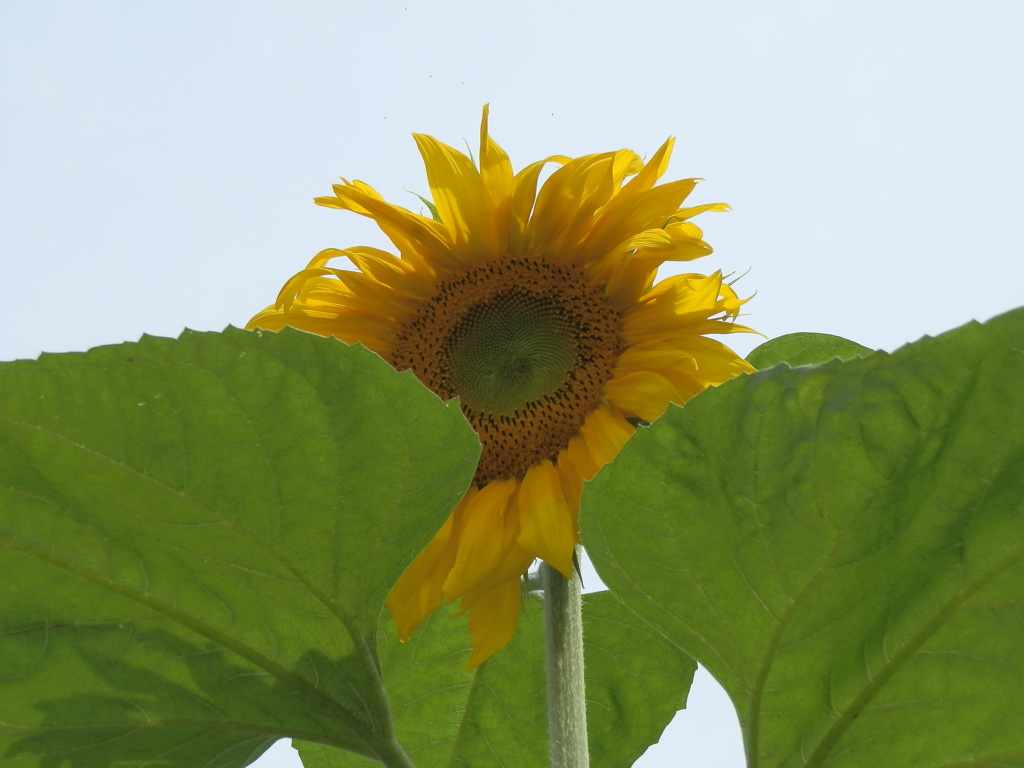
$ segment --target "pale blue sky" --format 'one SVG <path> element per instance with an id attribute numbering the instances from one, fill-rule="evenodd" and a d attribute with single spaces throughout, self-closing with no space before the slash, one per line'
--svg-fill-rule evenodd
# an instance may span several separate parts
<path id="1" fill-rule="evenodd" d="M 322 248 L 385 243 L 366 221 L 311 204 L 339 176 L 366 180 L 391 200 L 419 207 L 407 190 L 426 192 L 422 167 L 409 133 L 424 131 L 456 146 L 476 143 L 481 105 L 491 103 L 491 131 L 519 166 L 554 153 L 573 155 L 628 147 L 650 156 L 669 134 L 679 140 L 668 178 L 705 177 L 691 200 L 729 202 L 733 213 L 702 216 L 701 226 L 717 252 L 694 268 L 741 273 L 740 292 L 755 293 L 746 322 L 772 336 L 799 330 L 829 331 L 886 349 L 1024 304 L 1019 222 L 1024 205 L 1023 4 L 1018 2 L 695 3 L 521 2 L 64 2 L 0 0 L 0 282 L 8 291 L 0 307 L 0 360 L 133 340 L 143 333 L 176 336 L 185 326 L 208 331 L 241 324 L 273 299 L 282 282 Z M 743 754 L 729 702 L 702 677 L 690 705 L 638 765 L 740 768 Z M 262 768 L 298 765 L 286 750 L 276 750 L 257 763 Z"/>

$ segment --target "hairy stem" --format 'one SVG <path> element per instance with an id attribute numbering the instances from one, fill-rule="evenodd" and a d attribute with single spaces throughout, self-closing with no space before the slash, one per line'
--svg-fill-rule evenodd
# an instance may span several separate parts
<path id="1" fill-rule="evenodd" d="M 571 581 L 543 562 L 540 567 L 544 591 L 547 662 L 547 679 L 551 768 L 589 768 L 584 675 L 581 584 L 577 573 Z"/>

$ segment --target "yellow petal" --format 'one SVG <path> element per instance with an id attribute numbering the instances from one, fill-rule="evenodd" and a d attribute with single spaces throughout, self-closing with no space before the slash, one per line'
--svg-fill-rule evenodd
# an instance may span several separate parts
<path id="1" fill-rule="evenodd" d="M 602 465 L 594 461 L 586 441 L 581 433 L 570 439 L 564 458 L 559 457 L 559 466 L 565 461 L 571 463 L 581 480 L 591 480 L 597 473 Z"/>
<path id="2" fill-rule="evenodd" d="M 467 593 L 492 574 L 496 566 L 504 557 L 507 550 L 515 543 L 518 525 L 507 525 L 507 519 L 514 517 L 508 513 L 509 502 L 518 485 L 515 479 L 493 481 L 481 489 L 461 511 L 461 527 L 456 558 L 444 585 L 445 595 L 451 600 Z M 520 572 L 512 574 L 503 574 L 503 580 L 513 576 L 520 576 Z"/>
<path id="3" fill-rule="evenodd" d="M 489 105 L 485 105 L 480 129 L 480 175 L 492 205 L 495 236 L 494 248 L 497 253 L 506 253 L 509 246 L 509 232 L 513 193 L 514 189 L 512 165 L 508 156 L 501 147 L 490 138 L 488 130 Z"/>
<path id="4" fill-rule="evenodd" d="M 670 402 L 678 401 L 677 389 L 667 378 L 656 372 L 650 371 L 640 371 L 616 378 L 605 387 L 605 394 L 608 401 L 626 415 L 638 417 L 648 422 L 652 422 L 662 415 Z"/>
<path id="5" fill-rule="evenodd" d="M 658 262 L 651 260 L 622 260 L 617 263 L 613 263 L 604 289 L 610 303 L 616 310 L 625 313 L 637 304 L 638 299 L 650 291 L 657 273 Z"/>
<path id="6" fill-rule="evenodd" d="M 640 231 L 655 228 L 661 228 L 673 222 L 672 217 L 678 213 L 680 205 L 697 184 L 696 178 L 668 183 L 625 199 L 618 195 L 603 208 L 585 242 L 585 246 L 597 257 L 606 254 L 612 247 Z"/>
<path id="7" fill-rule="evenodd" d="M 702 213 L 707 212 L 726 212 L 731 210 L 729 205 L 722 203 L 714 203 L 698 206 L 681 208 L 674 212 L 670 218 L 670 221 L 681 220 L 686 220 Z"/>
<path id="8" fill-rule="evenodd" d="M 517 541 L 513 541 L 487 577 L 481 580 L 471 589 L 467 591 L 463 599 L 463 603 L 468 606 L 474 604 L 484 594 L 491 591 L 510 579 L 517 579 L 526 573 L 535 559 L 534 555 L 523 548 Z M 516 520 L 516 531 L 518 531 L 518 521 Z"/>
<path id="9" fill-rule="evenodd" d="M 616 376 L 623 375 L 632 372 L 651 370 L 680 370 L 692 372 L 696 370 L 697 364 L 692 355 L 683 347 L 670 341 L 658 341 L 632 345 L 624 350 L 616 364 L 614 371 Z"/>
<path id="10" fill-rule="evenodd" d="M 755 372 L 754 367 L 739 357 L 730 349 L 718 340 L 701 337 L 694 337 L 686 341 L 686 349 L 698 363 L 692 377 L 705 386 L 714 386 L 730 380 L 742 374 Z"/>
<path id="11" fill-rule="evenodd" d="M 494 209 L 482 178 L 470 159 L 456 150 L 429 136 L 413 134 L 425 164 L 429 187 L 440 218 L 450 234 L 453 252 L 464 266 L 495 254 L 498 248 Z"/>
<path id="12" fill-rule="evenodd" d="M 518 541 L 523 547 L 555 568 L 568 578 L 572 577 L 572 558 L 576 535 L 573 512 L 565 496 L 558 470 L 548 459 L 529 468 L 522 481 L 517 501 L 521 530 Z"/>
<path id="13" fill-rule="evenodd" d="M 469 628 L 473 641 L 473 652 L 466 668 L 473 669 L 507 646 L 513 637 L 519 613 L 522 594 L 520 578 L 508 581 L 480 597 L 470 608 Z"/>
<path id="14" fill-rule="evenodd" d="M 648 230 L 625 242 L 621 247 L 626 251 L 635 250 L 630 259 L 656 259 L 659 264 L 665 261 L 688 261 L 703 257 L 711 253 L 714 249 L 701 239 L 702 232 L 688 221 L 671 224 L 660 230 Z"/>
<path id="15" fill-rule="evenodd" d="M 608 406 L 597 408 L 589 415 L 580 430 L 593 461 L 599 467 L 612 461 L 618 454 L 622 447 L 633 433 L 634 429 L 618 411 Z"/>
<path id="16" fill-rule="evenodd" d="M 372 218 L 381 230 L 399 250 L 403 258 L 414 259 L 421 257 L 433 267 L 450 270 L 458 267 L 460 262 L 453 258 L 452 249 L 453 245 L 447 230 L 441 224 L 400 207 L 383 202 L 375 192 L 371 194 L 364 185 L 344 183 L 334 186 L 335 196 L 315 198 L 314 202 L 320 205 L 350 211 Z"/>
<path id="17" fill-rule="evenodd" d="M 535 205 L 539 175 L 545 165 L 550 162 L 565 164 L 570 159 L 563 156 L 552 156 L 543 160 L 530 164 L 516 174 L 513 180 L 513 191 L 510 215 L 508 243 L 509 255 L 526 255 L 529 248 L 527 234 L 532 211 Z"/>
<path id="18" fill-rule="evenodd" d="M 405 571 L 389 595 L 387 605 L 395 619 L 398 636 L 402 642 L 407 641 L 417 626 L 431 613 L 439 607 L 443 598 L 442 585 L 451 567 L 455 554 L 453 536 L 455 514 L 453 513 L 440 530 Z"/>
<path id="19" fill-rule="evenodd" d="M 619 196 L 624 200 L 644 191 L 650 190 L 667 170 L 675 141 L 674 137 L 669 137 L 633 179 L 623 186 Z"/>
<path id="20" fill-rule="evenodd" d="M 595 214 L 618 190 L 617 182 L 636 157 L 633 152 L 621 151 L 577 158 L 555 171 L 538 193 L 534 214 L 531 218 L 529 228 L 529 249 L 537 254 L 554 255 L 562 251 L 561 257 L 565 259 L 564 250 L 576 245 L 589 228 Z"/>
<path id="21" fill-rule="evenodd" d="M 721 274 L 717 273 L 711 276 L 693 275 L 677 275 L 662 280 L 647 293 L 632 307 L 624 313 L 621 329 L 624 341 L 629 344 L 680 336 L 683 332 L 693 333 L 694 329 L 690 324 L 707 322 L 708 317 L 722 311 L 719 307 L 720 294 L 723 290 Z"/>
<path id="22" fill-rule="evenodd" d="M 412 269 L 408 261 L 404 261 L 385 251 L 368 247 L 355 247 L 336 251 L 337 256 L 346 257 L 358 268 L 392 290 L 398 292 L 411 299 L 422 300 L 428 298 L 434 289 L 433 282 L 425 272 Z"/>

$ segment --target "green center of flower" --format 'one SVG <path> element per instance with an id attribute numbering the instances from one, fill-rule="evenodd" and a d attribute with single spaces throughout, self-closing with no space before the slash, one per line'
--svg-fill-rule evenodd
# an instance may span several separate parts
<path id="1" fill-rule="evenodd" d="M 561 306 L 541 296 L 518 290 L 511 290 L 470 308 L 446 342 L 452 386 L 467 407 L 495 415 L 509 415 L 556 390 L 565 380 L 576 359 L 576 347 L 573 341 L 574 323 Z"/>

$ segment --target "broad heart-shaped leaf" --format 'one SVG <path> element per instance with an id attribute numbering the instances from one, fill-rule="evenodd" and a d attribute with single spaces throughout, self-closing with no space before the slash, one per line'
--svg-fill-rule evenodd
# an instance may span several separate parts
<path id="1" fill-rule="evenodd" d="M 825 363 L 835 359 L 846 360 L 854 359 L 871 354 L 872 350 L 857 343 L 835 335 L 817 333 L 802 332 L 784 335 L 770 340 L 760 345 L 750 352 L 746 359 L 760 371 L 781 363 L 786 363 L 792 367 Z"/>
<path id="2" fill-rule="evenodd" d="M 738 709 L 750 766 L 1024 766 L 1024 310 L 1016 310 L 982 325 L 975 324 L 884 354 L 817 367 L 778 368 L 738 379 L 699 397 L 638 434 L 583 495 L 583 539 L 602 578 L 622 600 L 706 666 L 724 686 Z"/>
<path id="3" fill-rule="evenodd" d="M 543 607 L 538 592 L 525 596 L 515 636 L 511 645 L 472 672 L 464 668 L 472 650 L 464 618 L 455 621 L 456 609 L 440 610 L 426 620 L 407 644 L 398 644 L 393 632 L 381 632 L 381 656 L 385 682 L 393 708 L 397 737 L 416 765 L 426 768 L 532 768 L 549 764 Z M 658 738 L 677 710 L 683 708 L 697 664 L 641 620 L 608 592 L 584 595 L 584 626 L 590 763 L 593 768 L 628 768 Z M 317 744 L 296 744 L 306 768 L 371 768 L 371 760 Z"/>
<path id="4" fill-rule="evenodd" d="M 376 633 L 384 599 L 394 581 L 455 505 L 475 469 L 480 444 L 455 405 L 444 405 L 409 374 L 398 374 L 366 349 L 290 330 L 277 334 L 229 330 L 223 334 L 187 332 L 180 340 L 156 339 L 0 366 L 0 761 L 16 767 L 194 766 L 231 768 L 246 765 L 280 736 L 318 740 L 406 766 L 394 742 L 376 654 Z"/>

